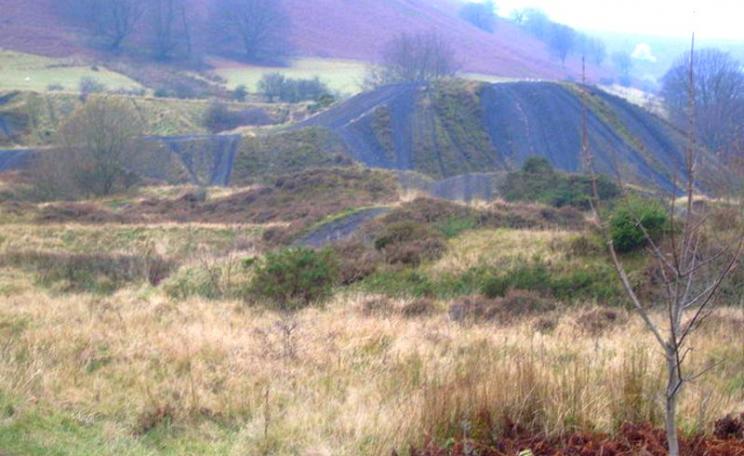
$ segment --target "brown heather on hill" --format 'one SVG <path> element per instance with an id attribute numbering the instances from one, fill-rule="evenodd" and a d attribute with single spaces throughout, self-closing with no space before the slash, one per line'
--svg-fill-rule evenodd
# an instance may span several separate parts
<path id="1" fill-rule="evenodd" d="M 346 0 L 285 0 L 292 25 L 289 40 L 296 56 L 304 56 L 371 61 L 378 59 L 383 46 L 389 37 L 401 32 L 438 30 L 455 48 L 463 71 L 509 77 L 524 77 L 556 80 L 581 74 L 578 59 L 569 59 L 565 67 L 556 59 L 551 57 L 545 45 L 506 20 L 499 19 L 494 35 L 487 33 L 458 18 L 458 4 L 453 0 L 355 0 L 352 4 Z M 0 24 L 0 48 L 60 57 L 76 55 L 97 55 L 95 51 L 86 46 L 87 38 L 83 30 L 64 24 L 55 13 L 56 0 L 2 0 Z M 206 26 L 197 24 L 194 35 L 195 47 L 207 53 L 214 53 L 214 46 L 208 42 Z M 198 16 L 205 17 L 212 0 L 190 0 Z M 602 74 L 601 70 L 589 68 L 590 79 L 598 79 Z"/>

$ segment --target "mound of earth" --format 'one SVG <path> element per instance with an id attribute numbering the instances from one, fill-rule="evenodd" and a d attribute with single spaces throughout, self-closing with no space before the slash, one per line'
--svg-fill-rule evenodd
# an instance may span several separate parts
<path id="1" fill-rule="evenodd" d="M 448 81 L 428 86 L 413 84 L 394 85 L 362 94 L 299 124 L 296 128 L 320 128 L 333 133 L 344 145 L 349 156 L 368 166 L 402 170 L 414 170 L 437 179 L 475 173 L 489 173 L 517 169 L 529 156 L 544 156 L 558 169 L 574 173 L 581 170 L 582 106 L 586 105 L 589 140 L 598 171 L 614 175 L 618 173 L 628 180 L 671 189 L 674 175 L 681 175 L 685 137 L 663 120 L 641 108 L 597 88 L 564 84 L 527 82 L 494 84 L 460 81 Z"/>

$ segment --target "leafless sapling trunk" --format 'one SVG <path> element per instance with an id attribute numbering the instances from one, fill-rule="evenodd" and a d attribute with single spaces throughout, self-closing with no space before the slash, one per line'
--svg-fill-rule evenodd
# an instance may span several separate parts
<path id="1" fill-rule="evenodd" d="M 684 158 L 683 205 L 680 209 L 676 191 L 670 196 L 668 234 L 663 241 L 657 242 L 644 227 L 640 220 L 636 220 L 637 226 L 644 234 L 649 252 L 655 263 L 659 281 L 658 302 L 644 302 L 634 288 L 621 257 L 600 214 L 599 199 L 586 126 L 586 105 L 584 109 L 582 154 L 587 168 L 592 175 L 594 184 L 592 207 L 595 220 L 605 235 L 609 253 L 625 292 L 650 333 L 663 351 L 666 363 L 667 379 L 664 393 L 665 413 L 665 427 L 670 456 L 679 456 L 680 452 L 677 424 L 677 412 L 680 395 L 686 385 L 708 372 L 687 372 L 685 361 L 692 350 L 691 335 L 711 313 L 716 304 L 718 292 L 737 266 L 744 249 L 744 231 L 737 231 L 727 239 L 715 239 L 711 234 L 708 213 L 698 205 L 696 174 L 700 151 L 695 136 L 694 35 L 693 37 L 688 76 L 689 105 L 688 143 Z M 662 305 L 665 311 L 662 323 L 657 323 L 652 317 L 650 309 Z"/>

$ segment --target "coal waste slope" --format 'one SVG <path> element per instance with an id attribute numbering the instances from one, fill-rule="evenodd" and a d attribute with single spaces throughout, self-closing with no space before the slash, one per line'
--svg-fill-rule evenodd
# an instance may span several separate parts
<path id="1" fill-rule="evenodd" d="M 582 113 L 585 104 L 589 138 L 597 169 L 603 173 L 621 174 L 624 178 L 669 189 L 673 188 L 673 176 L 680 175 L 685 137 L 663 120 L 639 107 L 596 88 L 544 82 L 489 83 L 436 83 L 430 86 L 416 84 L 393 85 L 359 95 L 298 125 L 293 128 L 318 127 L 327 129 L 341 139 L 351 157 L 367 166 L 401 170 L 412 170 L 440 179 L 466 174 L 506 171 L 520 167 L 529 156 L 544 156 L 558 169 L 569 172 L 581 171 Z"/>

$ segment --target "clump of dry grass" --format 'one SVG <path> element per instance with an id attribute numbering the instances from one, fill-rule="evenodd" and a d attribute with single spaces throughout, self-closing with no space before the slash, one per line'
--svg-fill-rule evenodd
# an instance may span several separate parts
<path id="1" fill-rule="evenodd" d="M 538 257 L 547 262 L 558 263 L 565 260 L 565 253 L 551 246 L 557 242 L 564 242 L 574 237 L 575 233 L 564 231 L 496 229 L 497 230 L 480 230 L 467 232 L 449 241 L 448 252 L 443 258 L 427 266 L 426 269 L 434 274 L 461 273 L 478 266 L 487 266 L 501 269 L 505 269 L 511 266 L 520 259 Z"/>
<path id="2" fill-rule="evenodd" d="M 370 298 L 362 295 L 341 295 L 323 309 L 309 308 L 290 317 L 233 301 L 190 299 L 174 301 L 159 293 L 142 294 L 138 289 L 127 289 L 105 298 L 86 295 L 49 296 L 32 290 L 0 297 L 0 327 L 7 336 L 0 359 L 0 391 L 51 408 L 92 416 L 94 420 L 114 423 L 111 438 L 131 439 L 133 434 L 153 432 L 166 422 L 177 428 L 180 438 L 203 441 L 207 452 L 251 452 L 258 448 L 271 454 L 383 454 L 423 440 L 427 434 L 436 437 L 498 430 L 499 419 L 506 415 L 522 425 L 550 434 L 577 429 L 611 430 L 623 419 L 656 419 L 655 395 L 660 377 L 658 357 L 641 324 L 633 317 L 619 330 L 600 337 L 587 337 L 575 327 L 572 313 L 559 319 L 553 331 L 543 334 L 534 333 L 532 318 L 500 327 L 489 323 L 463 326 L 451 321 L 445 312 L 426 312 L 411 318 L 385 308 L 404 309 L 411 301 L 388 300 L 380 312 L 360 313 Z M 686 392 L 682 409 L 686 426 L 707 424 L 740 406 L 741 393 L 732 393 L 726 375 L 732 375 L 744 360 L 743 337 L 711 326 L 696 339 L 692 365 L 703 367 L 710 358 L 725 360 L 724 364 Z M 203 433 L 214 424 L 234 429 L 232 437 L 215 442 Z M 725 316 L 741 315 L 740 311 L 726 310 Z"/>

